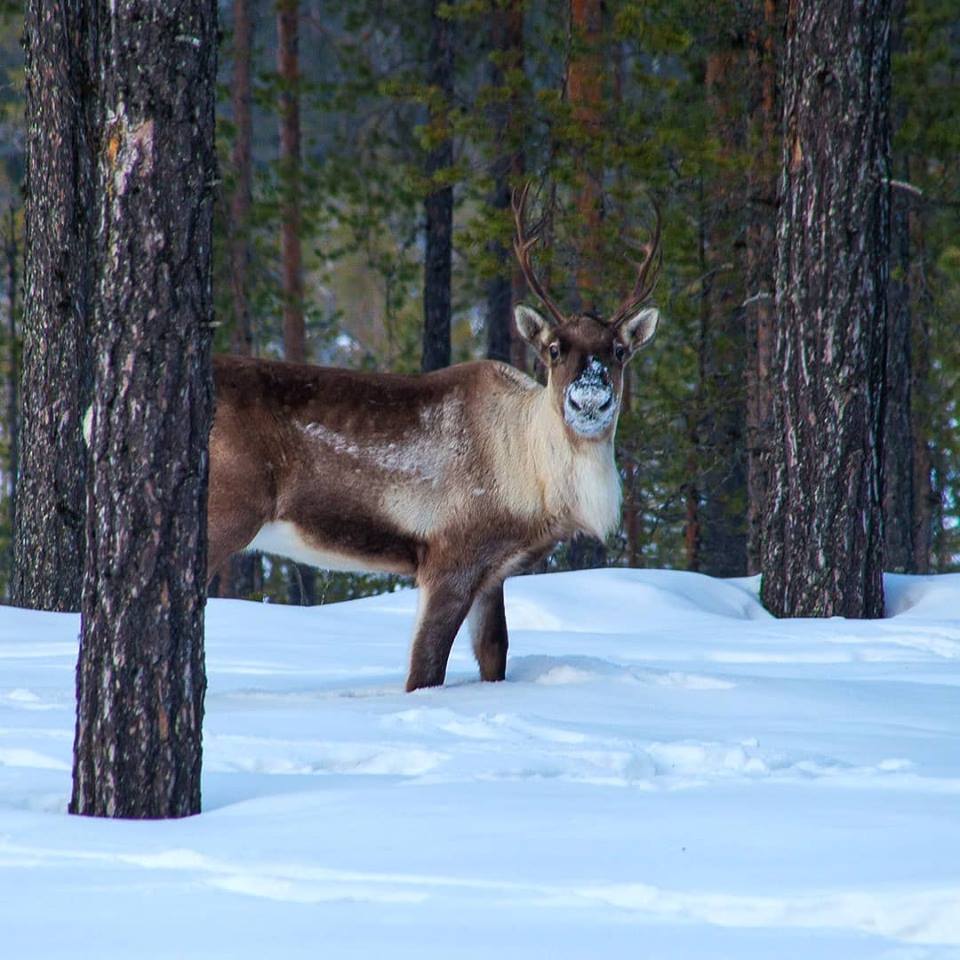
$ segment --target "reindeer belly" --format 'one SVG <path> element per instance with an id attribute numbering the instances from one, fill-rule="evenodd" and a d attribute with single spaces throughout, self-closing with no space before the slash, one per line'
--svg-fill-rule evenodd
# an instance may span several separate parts
<path id="1" fill-rule="evenodd" d="M 328 528 L 312 524 L 308 527 L 289 520 L 281 520 L 265 523 L 246 549 L 281 555 L 297 562 L 329 570 L 356 572 L 379 572 L 412 575 L 416 572 L 418 551 L 417 544 L 411 539 L 362 521 L 351 524 L 348 518 L 338 518 L 336 523 L 331 522 Z"/>

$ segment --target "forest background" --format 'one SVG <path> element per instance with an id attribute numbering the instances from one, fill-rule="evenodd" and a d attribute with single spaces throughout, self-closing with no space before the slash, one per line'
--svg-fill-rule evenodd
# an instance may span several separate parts
<path id="1" fill-rule="evenodd" d="M 423 324 L 449 319 L 451 362 L 491 355 L 538 374 L 533 359 L 510 330 L 510 307 L 527 296 L 511 252 L 510 188 L 528 179 L 538 185 L 547 241 L 541 269 L 566 307 L 612 307 L 631 283 L 630 240 L 647 238 L 658 208 L 663 222 L 664 270 L 655 298 L 665 317 L 654 346 L 633 362 L 617 439 L 625 505 L 621 527 L 604 545 L 581 540 L 562 545 L 547 562 L 548 569 L 603 565 L 672 567 L 731 577 L 759 570 L 763 460 L 771 384 L 767 374 L 773 311 L 775 233 L 781 140 L 779 77 L 785 4 L 771 0 L 640 2 L 617 0 L 420 2 L 237 0 L 221 6 L 218 188 L 214 285 L 217 350 L 409 373 L 427 367 Z M 886 570 L 923 573 L 960 569 L 960 423 L 960 345 L 954 329 L 960 306 L 960 25 L 951 0 L 895 2 L 891 98 L 893 195 L 884 445 Z M 0 3 L 0 233 L 3 250 L 2 316 L 0 598 L 10 595 L 12 510 L 16 491 L 24 167 L 22 4 Z M 295 602 L 335 601 L 389 588 L 396 578 L 313 572 L 278 559 L 258 557 L 236 562 L 213 588 L 218 593 Z M 452 203 L 452 274 L 437 275 L 435 219 Z"/>

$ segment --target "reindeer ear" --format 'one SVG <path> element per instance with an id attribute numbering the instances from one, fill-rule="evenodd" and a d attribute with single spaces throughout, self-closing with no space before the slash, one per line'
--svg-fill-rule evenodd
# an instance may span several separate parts
<path id="1" fill-rule="evenodd" d="M 643 347 L 653 339 L 660 319 L 658 308 L 651 307 L 642 309 L 622 322 L 619 329 L 620 336 L 631 354 Z"/>
<path id="2" fill-rule="evenodd" d="M 543 346 L 542 337 L 549 328 L 548 321 L 538 312 L 532 308 L 524 305 L 516 305 L 514 315 L 517 328 L 523 338 L 538 350 Z"/>

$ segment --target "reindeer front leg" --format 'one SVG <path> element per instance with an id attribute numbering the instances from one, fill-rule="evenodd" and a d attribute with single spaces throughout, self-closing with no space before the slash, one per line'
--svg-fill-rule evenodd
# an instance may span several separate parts
<path id="1" fill-rule="evenodd" d="M 418 581 L 420 592 L 418 622 L 415 631 L 411 654 L 411 663 L 406 685 L 408 693 L 421 687 L 443 685 L 448 660 L 455 637 L 467 614 L 473 601 L 479 578 L 477 573 L 462 569 L 428 570 L 421 571 Z"/>

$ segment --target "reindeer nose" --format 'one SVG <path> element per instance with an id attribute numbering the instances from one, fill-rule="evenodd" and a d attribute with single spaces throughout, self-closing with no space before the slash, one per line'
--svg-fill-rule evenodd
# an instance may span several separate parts
<path id="1" fill-rule="evenodd" d="M 587 357 L 585 364 L 577 379 L 570 384 L 565 393 L 565 415 L 567 422 L 579 432 L 586 435 L 595 434 L 605 429 L 613 415 L 614 395 L 607 368 L 593 355 Z"/>

